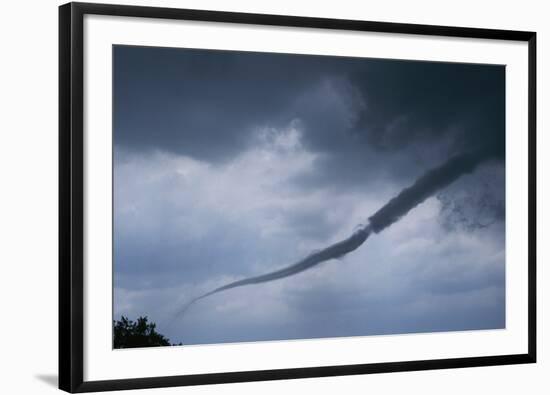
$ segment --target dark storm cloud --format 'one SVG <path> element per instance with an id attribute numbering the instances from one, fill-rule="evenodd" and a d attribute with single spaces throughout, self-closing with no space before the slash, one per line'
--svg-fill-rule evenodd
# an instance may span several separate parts
<path id="1" fill-rule="evenodd" d="M 375 62 L 366 71 L 354 74 L 353 80 L 360 90 L 365 93 L 367 103 L 357 126 L 358 131 L 378 148 L 391 150 L 408 146 L 416 142 L 430 143 L 435 139 L 449 138 L 455 152 L 472 149 L 481 146 L 490 146 L 503 155 L 504 143 L 504 66 L 473 65 L 469 64 L 426 62 L 395 61 L 393 62 Z"/>
<path id="2" fill-rule="evenodd" d="M 368 60 L 362 67 L 359 61 L 349 63 L 354 65 L 346 70 L 347 84 L 353 88 L 353 95 L 348 94 L 348 122 L 338 119 L 328 106 L 321 105 L 326 99 L 311 100 L 305 112 L 301 113 L 309 141 L 315 149 L 328 153 L 319 164 L 319 172 L 300 181 L 313 183 L 328 179 L 337 184 L 345 183 L 353 185 L 380 179 L 412 180 L 426 170 L 442 163 L 450 156 L 477 149 L 491 150 L 491 155 L 504 159 L 504 67 L 445 63 L 398 61 Z"/>
<path id="3" fill-rule="evenodd" d="M 371 171 L 371 164 L 380 162 L 379 150 L 384 151 L 387 171 L 397 176 L 408 176 L 438 164 L 448 155 L 482 145 L 491 145 L 503 153 L 504 101 L 504 67 L 447 63 L 400 61 L 318 56 L 283 55 L 279 54 L 116 46 L 115 51 L 114 73 L 115 89 L 115 144 L 138 150 L 157 148 L 210 161 L 224 160 L 245 147 L 254 129 L 265 126 L 282 127 L 298 119 L 304 132 L 304 141 L 313 149 L 327 154 L 320 163 L 320 177 L 332 176 L 336 182 L 357 181 L 357 176 Z M 342 169 L 334 175 L 335 162 Z M 438 155 L 434 154 L 433 146 L 439 146 Z"/>
<path id="4" fill-rule="evenodd" d="M 117 46 L 115 50 L 114 73 L 116 144 L 140 150 L 154 147 L 212 161 L 223 159 L 241 149 L 250 136 L 251 128 L 266 125 L 274 126 L 288 123 L 293 118 L 288 110 L 295 98 L 319 81 L 322 75 L 347 66 L 333 60 L 324 61 L 317 57 L 283 56 L 272 54 L 220 51 L 187 50 Z"/>

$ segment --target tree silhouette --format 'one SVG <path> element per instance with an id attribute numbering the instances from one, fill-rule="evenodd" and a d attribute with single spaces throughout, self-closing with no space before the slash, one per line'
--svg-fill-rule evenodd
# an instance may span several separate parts
<path id="1" fill-rule="evenodd" d="M 130 320 L 122 315 L 120 320 L 114 322 L 114 336 L 113 338 L 114 348 L 126 348 L 145 347 L 168 346 L 172 345 L 169 340 L 169 339 L 155 330 L 156 324 L 152 322 L 148 322 L 148 317 L 140 317 L 135 321 Z"/>

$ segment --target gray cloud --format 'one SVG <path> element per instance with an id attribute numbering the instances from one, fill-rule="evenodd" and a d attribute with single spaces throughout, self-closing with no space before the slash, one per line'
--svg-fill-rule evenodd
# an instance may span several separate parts
<path id="1" fill-rule="evenodd" d="M 277 282 L 238 289 L 204 300 L 182 320 L 166 328 L 175 310 L 193 297 L 232 281 L 276 270 L 350 234 L 355 227 L 430 168 L 444 162 L 452 154 L 491 146 L 497 158 L 503 159 L 504 68 L 497 66 L 442 64 L 209 51 L 115 47 L 114 199 L 115 209 L 115 315 L 149 315 L 174 342 L 201 343 L 345 336 L 426 331 L 499 328 L 504 325 L 504 162 L 486 163 L 423 203 L 349 256 L 322 264 L 320 268 Z"/>
<path id="2" fill-rule="evenodd" d="M 117 143 L 136 150 L 160 149 L 210 161 L 222 161 L 243 149 L 255 127 L 271 127 L 282 128 L 298 118 L 302 124 L 304 142 L 314 151 L 325 152 L 324 171 L 338 163 L 339 177 L 333 175 L 334 180 L 348 179 L 353 183 L 362 175 L 375 173 L 369 165 L 378 164 L 381 158 L 390 162 L 385 168 L 391 175 L 408 177 L 441 163 L 445 157 L 475 145 L 490 144 L 503 152 L 504 98 L 504 67 L 445 63 L 398 61 L 318 56 L 307 56 L 238 52 L 129 47 L 118 46 L 115 52 L 115 138 Z M 400 151 L 398 155 L 379 155 L 378 151 Z"/>

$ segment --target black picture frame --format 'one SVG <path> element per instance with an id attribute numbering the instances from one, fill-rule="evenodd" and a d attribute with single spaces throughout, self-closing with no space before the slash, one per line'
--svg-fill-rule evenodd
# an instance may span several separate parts
<path id="1" fill-rule="evenodd" d="M 133 6 L 80 3 L 69 3 L 59 7 L 59 388 L 72 393 L 83 392 L 148 388 L 285 379 L 407 371 L 531 363 L 536 362 L 536 36 L 535 32 L 361 21 L 259 14 Z M 83 127 L 83 19 L 86 14 L 234 23 L 267 25 L 285 27 L 298 27 L 470 38 L 528 42 L 528 186 L 528 227 L 529 231 L 528 254 L 528 352 L 523 354 L 381 363 L 360 364 L 341 366 L 324 366 L 300 368 L 141 378 L 100 381 L 84 381 L 83 318 L 84 314 L 83 293 L 84 280 L 83 261 L 84 208 Z"/>

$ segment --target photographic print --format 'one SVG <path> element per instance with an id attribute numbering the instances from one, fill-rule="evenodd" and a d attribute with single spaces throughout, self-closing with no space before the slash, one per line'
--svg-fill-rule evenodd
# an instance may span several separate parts
<path id="1" fill-rule="evenodd" d="M 293 340 L 505 329 L 505 65 L 498 65 L 177 48 L 113 45 L 113 348 Z"/>

